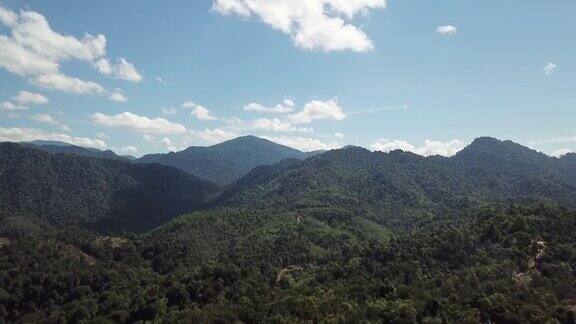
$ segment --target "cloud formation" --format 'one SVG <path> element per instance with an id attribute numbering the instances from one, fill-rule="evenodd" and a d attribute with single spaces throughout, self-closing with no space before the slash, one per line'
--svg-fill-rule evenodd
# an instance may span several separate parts
<path id="1" fill-rule="evenodd" d="M 11 35 L 0 35 L 0 67 L 16 75 L 27 78 L 29 82 L 37 86 L 78 94 L 100 94 L 105 93 L 104 87 L 94 82 L 82 80 L 61 73 L 61 66 L 63 62 L 74 60 L 88 63 L 104 74 L 108 74 L 118 78 L 136 82 L 140 81 L 141 77 L 133 65 L 124 59 L 120 59 L 117 64 L 111 64 L 106 56 L 106 37 L 100 34 L 95 36 L 86 34 L 81 38 L 53 31 L 46 18 L 37 12 L 23 10 L 17 13 L 0 5 L 0 25 L 10 29 Z"/>
<path id="2" fill-rule="evenodd" d="M 183 103 L 182 107 L 191 109 L 191 114 L 196 118 L 205 121 L 216 120 L 219 118 L 217 118 L 211 114 L 210 110 L 202 106 L 191 101 L 190 101 Z"/>
<path id="3" fill-rule="evenodd" d="M 128 100 L 123 90 L 119 88 L 116 88 L 108 97 L 108 98 L 110 101 L 119 102 L 127 102 Z"/>
<path id="4" fill-rule="evenodd" d="M 121 127 L 130 129 L 141 133 L 162 134 L 183 134 L 187 132 L 186 127 L 180 124 L 171 122 L 163 118 L 157 118 L 153 119 L 146 117 L 137 115 L 130 112 L 125 112 L 123 113 L 111 116 L 100 113 L 96 113 L 92 115 L 93 121 L 98 124 L 110 127 Z"/>
<path id="5" fill-rule="evenodd" d="M 543 70 L 544 74 L 548 76 L 553 74 L 557 69 L 557 65 L 555 63 L 549 62 L 545 67 Z"/>
<path id="6" fill-rule="evenodd" d="M 267 107 L 259 103 L 254 102 L 244 106 L 244 111 L 263 113 L 267 113 L 282 114 L 289 113 L 293 111 L 295 105 L 293 101 L 288 99 L 284 99 L 281 104 L 271 107 Z"/>
<path id="7" fill-rule="evenodd" d="M 20 91 L 18 95 L 12 98 L 13 100 L 19 104 L 24 105 L 43 105 L 49 103 L 49 99 L 40 94 L 26 91 Z"/>
<path id="8" fill-rule="evenodd" d="M 8 128 L 0 127 L 0 141 L 20 142 L 23 141 L 48 140 L 65 142 L 73 145 L 101 149 L 106 149 L 107 145 L 103 140 L 78 137 L 74 137 L 70 135 L 62 133 L 49 133 L 39 129 L 29 128 L 20 128 L 16 127 Z"/>
<path id="9" fill-rule="evenodd" d="M 290 121 L 295 124 L 304 124 L 319 120 L 326 120 L 337 121 L 345 119 L 346 115 L 338 104 L 336 100 L 332 99 L 333 100 L 324 101 L 314 100 L 306 104 L 301 111 L 295 114 L 288 116 Z"/>
<path id="10" fill-rule="evenodd" d="M 335 142 L 326 143 L 318 139 L 312 138 L 293 136 L 263 136 L 263 138 L 267 139 L 273 142 L 297 149 L 306 152 L 321 150 L 327 150 L 336 149 L 341 147 L 341 145 Z"/>
<path id="11" fill-rule="evenodd" d="M 461 140 L 456 140 L 445 142 L 426 140 L 424 146 L 417 147 L 407 142 L 399 140 L 379 139 L 370 146 L 375 151 L 381 151 L 387 153 L 396 150 L 401 150 L 414 153 L 419 155 L 426 156 L 440 155 L 443 156 L 452 156 L 465 147 L 464 144 Z"/>
<path id="12" fill-rule="evenodd" d="M 222 142 L 238 137 L 238 135 L 234 133 L 225 131 L 221 129 L 205 129 L 204 131 L 196 132 L 195 135 L 200 139 L 208 142 L 213 144 Z"/>
<path id="13" fill-rule="evenodd" d="M 458 30 L 458 28 L 454 26 L 450 25 L 445 25 L 443 26 L 439 26 L 436 31 L 437 34 L 444 36 L 454 36 L 457 34 Z"/>
<path id="14" fill-rule="evenodd" d="M 343 51 L 348 50 L 356 52 L 362 52 L 372 50 L 374 46 L 371 40 L 364 31 L 351 23 L 357 15 L 365 15 L 369 10 L 386 8 L 386 0 L 355 0 L 351 1 L 341 0 L 214 0 L 212 10 L 226 16 L 235 15 L 245 18 L 256 18 L 275 29 L 291 36 L 295 45 L 301 49 L 315 51 Z"/>

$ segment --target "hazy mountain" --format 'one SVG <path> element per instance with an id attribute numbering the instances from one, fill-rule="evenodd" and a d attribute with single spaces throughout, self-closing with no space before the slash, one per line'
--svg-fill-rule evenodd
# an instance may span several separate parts
<path id="1" fill-rule="evenodd" d="M 146 155 L 136 161 L 143 163 L 157 163 L 172 166 L 218 184 L 228 184 L 238 179 L 257 166 L 275 163 L 288 158 L 303 159 L 311 155 L 267 140 L 252 136 L 245 136 L 215 145 L 207 147 L 190 147 L 183 151 L 174 153 Z"/>
<path id="2" fill-rule="evenodd" d="M 27 145 L 31 145 L 42 150 L 55 154 L 60 153 L 77 155 L 81 156 L 103 158 L 125 160 L 125 159 L 133 161 L 134 157 L 126 156 L 120 156 L 110 150 L 105 151 L 94 148 L 88 148 L 77 146 L 62 142 L 54 141 L 46 141 L 38 140 L 40 141 L 24 142 L 20 144 Z"/>
<path id="3" fill-rule="evenodd" d="M 139 231 L 150 229 L 163 223 L 175 216 L 201 208 L 212 193 L 216 191 L 216 186 L 174 168 L 159 165 L 137 164 L 116 160 L 87 157 L 65 154 L 51 154 L 41 150 L 13 143 L 1 143 L 0 148 L 0 218 L 4 224 L 14 217 L 21 217 L 32 220 L 40 225 L 69 226 L 78 226 L 106 231 L 126 230 Z"/>

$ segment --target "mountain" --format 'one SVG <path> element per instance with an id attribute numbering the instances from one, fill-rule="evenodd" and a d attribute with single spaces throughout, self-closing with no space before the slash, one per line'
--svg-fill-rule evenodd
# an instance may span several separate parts
<path id="1" fill-rule="evenodd" d="M 437 156 L 425 157 L 402 151 L 394 151 L 389 153 L 373 152 L 357 147 L 349 147 L 339 150 L 335 150 L 301 161 L 257 168 L 227 188 L 219 197 L 220 204 L 236 208 L 244 206 L 293 210 L 334 206 L 354 206 L 363 210 L 378 222 L 404 224 L 448 208 L 455 210 L 487 201 L 499 201 L 531 199 L 554 201 L 569 206 L 576 206 L 576 178 L 567 175 L 575 172 L 556 159 L 509 141 L 504 142 L 490 138 L 480 138 L 453 157 L 447 158 Z"/>
<path id="2" fill-rule="evenodd" d="M 303 159 L 291 158 L 269 165 L 261 165 L 221 190 L 173 167 L 48 153 L 14 144 L 0 144 L 0 295 L 0 318 L 9 322 L 138 322 L 249 323 L 272 322 L 498 323 L 575 323 L 576 315 L 574 288 L 576 284 L 576 192 L 573 178 L 565 176 L 574 170 L 570 158 L 551 158 L 514 143 L 481 137 L 454 157 L 424 157 L 398 150 L 386 154 L 352 146 Z M 12 235 L 17 228 L 50 224 L 29 235 Z M 115 236 L 102 236 L 102 230 L 112 228 Z M 191 213 L 177 217 L 171 216 L 187 208 Z M 121 230 L 149 231 L 138 234 L 117 232 Z M 182 202 L 190 205 L 175 211 Z M 31 225 L 22 221 L 28 219 L 37 221 Z"/>
<path id="3" fill-rule="evenodd" d="M 113 232 L 124 230 L 138 232 L 150 229 L 163 223 L 178 215 L 202 208 L 207 200 L 218 188 L 214 185 L 174 168 L 152 164 L 135 164 L 123 161 L 63 154 L 53 154 L 23 145 L 11 143 L 0 143 L 0 224 L 5 225 L 3 230 L 16 219 L 26 219 L 40 226 L 71 226 L 95 229 L 105 232 Z"/>
<path id="4" fill-rule="evenodd" d="M 40 140 L 38 141 L 26 142 L 22 142 L 21 144 L 35 147 L 53 154 L 63 153 L 64 154 L 71 154 L 81 156 L 101 158 L 115 159 L 120 160 L 131 160 L 135 158 L 128 156 L 120 156 L 110 150 L 103 151 L 98 149 L 92 148 L 86 148 L 77 146 L 62 142 L 54 141 L 44 141 Z"/>
<path id="5" fill-rule="evenodd" d="M 157 163 L 174 167 L 221 185 L 228 184 L 238 179 L 257 166 L 275 163 L 288 158 L 305 159 L 309 154 L 253 136 L 241 137 L 209 147 L 190 147 L 183 151 L 175 153 L 146 155 L 136 161 L 142 163 Z"/>

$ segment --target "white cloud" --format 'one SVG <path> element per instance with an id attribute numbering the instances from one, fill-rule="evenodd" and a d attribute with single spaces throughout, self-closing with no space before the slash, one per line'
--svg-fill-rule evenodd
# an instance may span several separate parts
<path id="1" fill-rule="evenodd" d="M 119 88 L 117 88 L 109 95 L 108 99 L 111 101 L 118 102 L 127 102 L 128 100 L 123 90 Z"/>
<path id="2" fill-rule="evenodd" d="M 161 77 L 158 76 L 155 78 L 157 82 L 163 85 L 167 85 L 169 83 Z"/>
<path id="3" fill-rule="evenodd" d="M 46 140 L 59 141 L 78 146 L 102 149 L 106 149 L 107 145 L 103 140 L 78 137 L 74 137 L 63 133 L 49 133 L 39 129 L 27 128 L 20 128 L 16 127 L 10 128 L 6 128 L 0 127 L 0 141 L 5 141 L 16 142 L 25 141 Z"/>
<path id="4" fill-rule="evenodd" d="M 340 139 L 345 137 L 346 136 L 342 133 L 335 133 L 334 135 L 335 137 Z"/>
<path id="5" fill-rule="evenodd" d="M 454 36 L 457 34 L 458 30 L 458 28 L 454 26 L 450 25 L 446 25 L 442 26 L 439 26 L 436 31 L 437 33 L 438 34 L 444 36 Z"/>
<path id="6" fill-rule="evenodd" d="M 31 79 L 31 83 L 40 87 L 57 90 L 74 94 L 101 94 L 105 93 L 105 89 L 97 83 L 90 81 L 86 81 L 64 75 L 60 73 L 55 73 L 53 74 L 45 74 L 37 76 L 33 79 Z"/>
<path id="7" fill-rule="evenodd" d="M 172 141 L 168 138 L 163 138 L 160 142 L 161 145 L 168 151 L 173 152 L 177 151 L 177 148 L 173 145 Z"/>
<path id="8" fill-rule="evenodd" d="M 36 122 L 48 124 L 60 127 L 61 131 L 70 131 L 70 129 L 68 126 L 61 123 L 51 116 L 51 115 L 45 113 L 43 114 L 36 114 L 31 116 L 30 118 Z"/>
<path id="9" fill-rule="evenodd" d="M 156 138 L 154 136 L 148 135 L 143 135 L 143 139 L 148 143 L 153 144 L 156 142 Z"/>
<path id="10" fill-rule="evenodd" d="M 215 120 L 219 119 L 217 118 L 211 114 L 210 110 L 202 106 L 191 101 L 187 101 L 181 106 L 184 108 L 190 108 L 191 110 L 191 114 L 197 118 L 197 119 L 202 120 L 208 121 L 209 120 Z"/>
<path id="11" fill-rule="evenodd" d="M 229 125 L 238 125 L 243 123 L 243 121 L 239 118 L 235 116 L 232 116 L 232 117 L 225 119 L 224 120 L 225 123 Z"/>
<path id="12" fill-rule="evenodd" d="M 124 127 L 141 133 L 162 134 L 182 134 L 187 132 L 186 127 L 180 124 L 171 122 L 163 118 L 157 118 L 153 119 L 127 112 L 111 116 L 100 113 L 96 113 L 92 115 L 94 122 L 103 125 L 111 127 Z"/>
<path id="13" fill-rule="evenodd" d="M 376 142 L 371 145 L 371 148 L 376 151 L 388 152 L 396 150 L 401 150 L 414 153 L 419 155 L 426 156 L 440 155 L 443 156 L 451 156 L 455 154 L 463 148 L 464 148 L 464 143 L 459 140 L 455 140 L 448 142 L 433 141 L 427 140 L 425 142 L 425 146 L 417 147 L 407 142 L 399 140 L 378 139 Z"/>
<path id="14" fill-rule="evenodd" d="M 125 147 L 117 148 L 113 148 L 111 149 L 117 153 L 117 154 L 126 155 L 133 155 L 138 153 L 139 151 L 140 150 L 136 147 L 132 146 L 123 146 Z"/>
<path id="15" fill-rule="evenodd" d="M 0 102 L 0 111 L 24 111 L 28 110 L 28 107 L 17 105 L 14 104 L 10 102 Z"/>
<path id="16" fill-rule="evenodd" d="M 252 121 L 251 126 L 255 129 L 263 130 L 275 132 L 296 132 L 309 133 L 313 132 L 313 129 L 307 128 L 298 128 L 293 126 L 289 123 L 276 118 L 272 119 L 261 118 L 256 120 Z"/>
<path id="17" fill-rule="evenodd" d="M 290 35 L 296 46 L 302 49 L 316 51 L 339 51 L 350 50 L 356 52 L 362 52 L 374 49 L 371 39 L 360 29 L 350 22 L 359 14 L 365 14 L 372 9 L 383 9 L 386 5 L 386 0 L 252 0 L 214 0 L 212 10 L 224 15 L 237 15 L 244 18 L 256 18 L 275 29 Z"/>
<path id="18" fill-rule="evenodd" d="M 49 101 L 47 98 L 40 94 L 26 91 L 20 91 L 18 95 L 14 97 L 13 96 L 13 100 L 22 105 L 26 105 L 30 104 L 35 105 L 43 105 L 49 103 Z"/>
<path id="19" fill-rule="evenodd" d="M 574 153 L 574 151 L 566 148 L 562 148 L 564 149 L 558 149 L 551 152 L 551 156 L 558 157 L 562 157 L 562 156 L 570 153 Z"/>
<path id="20" fill-rule="evenodd" d="M 38 114 L 31 116 L 31 117 L 34 121 L 42 123 L 46 123 L 54 125 L 58 125 L 58 123 L 53 117 L 48 114 Z"/>
<path id="21" fill-rule="evenodd" d="M 267 107 L 255 102 L 249 104 L 243 107 L 245 111 L 263 113 L 274 113 L 281 114 L 288 113 L 293 111 L 295 105 L 293 101 L 288 99 L 284 99 L 281 104 L 271 107 Z"/>
<path id="22" fill-rule="evenodd" d="M 313 100 L 305 105 L 302 111 L 295 114 L 289 116 L 289 119 L 292 123 L 299 124 L 309 123 L 316 120 L 328 120 L 337 121 L 345 119 L 346 115 L 339 106 L 336 100 L 332 100 L 324 101 Z"/>
<path id="23" fill-rule="evenodd" d="M 200 132 L 196 132 L 196 136 L 201 139 L 211 143 L 218 143 L 222 142 L 238 137 L 236 134 L 222 130 L 223 129 L 217 129 L 209 130 L 211 129 L 207 129 L 205 130 Z"/>
<path id="24" fill-rule="evenodd" d="M 545 74 L 546 75 L 548 76 L 553 74 L 557 69 L 557 65 L 555 63 L 549 62 L 545 67 L 543 70 Z"/>
<path id="25" fill-rule="evenodd" d="M 110 137 L 106 134 L 102 132 L 98 132 L 96 135 L 96 138 L 103 140 L 108 140 Z"/>
<path id="26" fill-rule="evenodd" d="M 95 62 L 94 65 L 95 67 L 100 73 L 111 76 L 115 78 L 129 81 L 134 82 L 140 82 L 143 78 L 133 64 L 129 62 L 124 58 L 118 59 L 116 63 L 112 63 L 106 58 L 102 58 Z"/>
<path id="27" fill-rule="evenodd" d="M 166 115 L 176 115 L 178 112 L 178 110 L 174 108 L 166 108 L 162 107 L 161 109 L 163 114 Z"/>
<path id="28" fill-rule="evenodd" d="M 137 82 L 141 77 L 132 64 L 121 58 L 116 65 L 110 65 L 106 56 L 106 37 L 100 34 L 95 36 L 86 33 L 81 39 L 67 34 L 61 34 L 53 31 L 46 18 L 37 12 L 23 10 L 17 13 L 0 5 L 0 24 L 10 30 L 10 36 L 0 34 L 0 67 L 21 77 L 25 77 L 33 84 L 43 87 L 78 94 L 101 94 L 105 92 L 101 85 L 94 82 L 81 80 L 64 74 L 60 71 L 62 62 L 73 60 L 85 62 L 96 67 L 98 71 L 107 74 L 115 74 L 117 77 Z"/>
<path id="29" fill-rule="evenodd" d="M 273 142 L 307 152 L 311 151 L 336 149 L 341 147 L 341 145 L 335 142 L 327 143 L 317 139 L 313 138 L 300 137 L 284 136 L 275 137 L 263 136 L 263 138 L 267 139 Z"/>

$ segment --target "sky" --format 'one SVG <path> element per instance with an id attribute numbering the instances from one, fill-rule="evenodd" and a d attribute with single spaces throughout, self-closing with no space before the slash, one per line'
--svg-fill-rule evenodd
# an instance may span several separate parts
<path id="1" fill-rule="evenodd" d="M 576 2 L 572 0 L 539 1 L 385 0 L 239 0 L 154 1 L 150 0 L 82 1 L 0 0 L 0 141 L 55 140 L 137 156 L 158 152 L 178 151 L 190 146 L 211 145 L 243 135 L 254 135 L 305 151 L 356 145 L 383 151 L 402 149 L 424 155 L 453 155 L 476 137 L 487 136 L 509 139 L 554 156 L 576 151 Z"/>

